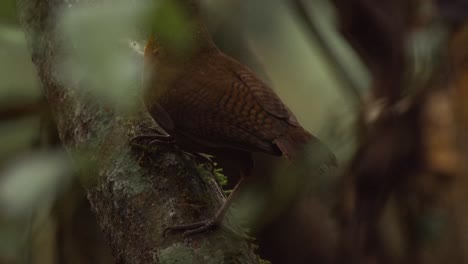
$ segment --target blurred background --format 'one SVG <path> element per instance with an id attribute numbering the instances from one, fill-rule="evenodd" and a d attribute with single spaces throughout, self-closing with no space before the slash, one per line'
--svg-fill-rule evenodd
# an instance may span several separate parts
<path id="1" fill-rule="evenodd" d="M 259 203 L 261 208 L 274 208 L 254 219 L 259 255 L 273 263 L 468 263 L 468 195 L 467 165 L 468 143 L 465 136 L 468 120 L 468 0 L 405 0 L 383 1 L 361 0 L 203 0 L 202 7 L 205 20 L 218 46 L 226 53 L 252 68 L 273 87 L 306 128 L 323 141 L 337 156 L 339 169 L 321 168 L 319 162 L 305 164 L 287 184 L 282 177 L 286 173 L 273 165 L 281 161 L 259 155 L 255 173 L 269 180 L 253 189 L 252 193 L 263 192 L 268 201 Z M 74 167 L 62 147 L 28 48 L 27 42 L 17 18 L 15 0 L 2 0 L 0 8 L 0 263 L 112 263 L 112 258 L 93 215 Z M 139 87 L 143 47 L 147 38 L 145 27 L 150 24 L 157 34 L 177 45 L 184 46 L 184 12 L 168 1 L 157 1 L 147 9 L 148 1 L 108 1 L 98 5 L 85 1 L 64 1 L 57 27 L 74 46 L 70 59 L 63 62 L 63 78 L 73 80 L 82 76 L 92 94 L 124 111 L 131 111 L 135 104 L 128 99 Z M 248 202 L 238 204 L 240 214 L 253 214 Z M 314 156 L 314 148 L 310 149 L 310 161 Z"/>

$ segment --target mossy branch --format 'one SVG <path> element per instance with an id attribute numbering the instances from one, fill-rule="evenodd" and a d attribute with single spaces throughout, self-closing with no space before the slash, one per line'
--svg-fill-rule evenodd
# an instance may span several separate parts
<path id="1" fill-rule="evenodd" d="M 61 66 L 69 51 L 62 35 L 57 28 L 59 22 L 57 18 L 63 7 L 72 8 L 67 0 L 17 0 L 20 21 L 23 27 L 30 46 L 32 57 L 56 122 L 62 143 L 80 168 L 82 175 L 86 175 L 86 182 L 85 186 L 89 200 L 102 230 L 112 250 L 116 263 L 260 263 L 247 241 L 233 236 L 222 230 L 215 231 L 185 239 L 177 233 L 163 239 L 163 230 L 169 226 L 209 218 L 221 204 L 219 194 L 214 187 L 203 181 L 190 158 L 181 152 L 169 147 L 149 156 L 147 162 L 138 163 L 139 155 L 137 150 L 132 150 L 129 144 L 129 138 L 134 135 L 137 125 L 146 122 L 154 122 L 142 111 L 136 114 L 127 114 L 114 110 L 84 89 L 79 81 L 71 83 L 66 81 L 62 75 Z"/>

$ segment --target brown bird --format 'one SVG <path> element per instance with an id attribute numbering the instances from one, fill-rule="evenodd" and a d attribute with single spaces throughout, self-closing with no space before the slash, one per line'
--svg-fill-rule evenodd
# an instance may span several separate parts
<path id="1" fill-rule="evenodd" d="M 238 161 L 241 177 L 228 198 L 212 220 L 170 228 L 170 230 L 184 230 L 186 235 L 202 232 L 218 224 L 235 196 L 244 176 L 248 176 L 253 165 L 251 152 L 260 152 L 292 158 L 300 152 L 308 142 L 315 138 L 300 125 L 293 114 L 272 89 L 256 76 L 254 72 L 219 50 L 202 22 L 197 17 L 192 20 L 195 26 L 194 45 L 193 52 L 187 53 L 167 46 L 151 37 L 145 48 L 144 101 L 146 107 L 153 118 L 171 136 L 159 135 L 153 136 L 157 140 L 175 140 L 179 146 L 190 151 L 208 153 L 217 156 L 229 156 Z"/>

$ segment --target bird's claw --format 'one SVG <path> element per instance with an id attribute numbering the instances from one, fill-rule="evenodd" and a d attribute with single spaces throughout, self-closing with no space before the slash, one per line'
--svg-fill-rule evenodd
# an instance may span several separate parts
<path id="1" fill-rule="evenodd" d="M 155 129 L 149 129 L 153 132 L 150 134 L 144 134 L 135 136 L 130 139 L 129 144 L 133 147 L 137 147 L 143 151 L 138 159 L 138 164 L 142 164 L 145 154 L 152 153 L 155 151 L 154 145 L 164 145 L 168 146 L 173 145 L 177 142 L 173 137 L 167 134 L 163 134 L 163 133 Z M 145 144 L 140 144 L 136 141 L 142 141 L 143 139 Z"/>
<path id="2" fill-rule="evenodd" d="M 153 127 L 141 126 L 140 130 L 144 133 L 143 134 L 135 136 L 130 139 L 130 144 L 132 145 L 136 143 L 136 141 L 143 140 L 152 140 L 147 144 L 150 145 L 171 145 L 176 143 L 175 139 L 172 136 Z"/>
<path id="3" fill-rule="evenodd" d="M 156 134 L 144 134 L 146 135 L 142 135 L 134 136 L 134 137 L 130 139 L 130 144 L 132 145 L 136 144 L 136 141 L 148 139 L 151 140 L 148 144 L 149 146 L 156 145 L 172 145 L 176 143 L 175 139 L 171 136 L 170 135 Z"/>
<path id="4" fill-rule="evenodd" d="M 163 233 L 163 237 L 166 237 L 167 233 L 170 232 L 182 232 L 183 230 L 183 237 L 188 237 L 197 234 L 203 233 L 218 226 L 219 225 L 219 221 L 212 219 L 210 220 L 202 221 L 190 224 L 182 225 L 175 226 L 166 228 Z"/>

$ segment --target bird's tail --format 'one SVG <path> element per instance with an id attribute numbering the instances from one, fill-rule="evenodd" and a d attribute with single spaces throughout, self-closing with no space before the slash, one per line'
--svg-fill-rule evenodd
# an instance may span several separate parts
<path id="1" fill-rule="evenodd" d="M 305 149 L 308 143 L 312 143 L 314 140 L 318 141 L 319 140 L 301 127 L 291 127 L 287 133 L 283 136 L 279 138 L 274 142 L 279 149 L 285 157 L 289 159 L 293 159 L 302 153 Z"/>

